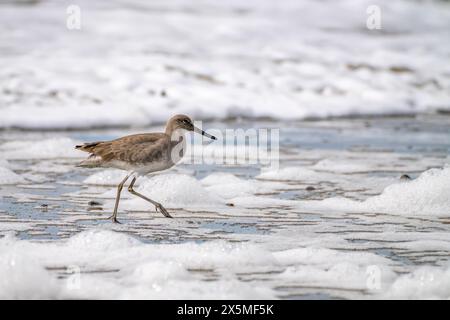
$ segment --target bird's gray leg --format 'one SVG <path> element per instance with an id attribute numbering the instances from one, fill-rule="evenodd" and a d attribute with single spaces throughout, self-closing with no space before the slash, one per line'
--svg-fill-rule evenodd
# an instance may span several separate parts
<path id="1" fill-rule="evenodd" d="M 151 203 L 155 206 L 157 212 L 158 208 L 164 216 L 168 218 L 173 218 L 163 206 L 159 203 L 155 201 L 150 199 L 143 195 L 137 192 L 133 189 L 134 184 L 137 178 L 135 176 L 128 187 L 128 191 L 134 195 L 135 195 Z"/>
<path id="2" fill-rule="evenodd" d="M 107 219 L 109 219 L 113 220 L 111 221 L 115 223 L 120 223 L 117 219 L 117 212 L 120 199 L 121 192 L 123 188 L 123 186 L 130 176 L 132 174 L 130 173 L 122 180 L 118 186 L 114 210 L 112 216 Z"/>

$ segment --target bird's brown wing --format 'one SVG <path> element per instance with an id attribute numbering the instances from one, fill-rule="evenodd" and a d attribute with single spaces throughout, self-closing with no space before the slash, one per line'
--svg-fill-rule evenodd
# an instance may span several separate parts
<path id="1" fill-rule="evenodd" d="M 152 133 L 150 134 L 139 134 L 126 136 L 112 141 L 104 141 L 84 144 L 80 146 L 76 146 L 77 149 L 91 153 L 91 155 L 101 157 L 103 161 L 119 160 L 127 162 L 142 163 L 150 161 L 157 161 L 166 156 L 169 149 L 170 140 L 168 136 L 163 133 Z"/>

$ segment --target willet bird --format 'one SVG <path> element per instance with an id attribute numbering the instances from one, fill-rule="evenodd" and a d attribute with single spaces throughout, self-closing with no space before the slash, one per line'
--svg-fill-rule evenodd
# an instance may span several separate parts
<path id="1" fill-rule="evenodd" d="M 192 121 L 187 115 L 176 115 L 168 120 L 164 133 L 149 133 L 129 135 L 110 141 L 99 141 L 75 146 L 76 149 L 90 153 L 89 158 L 81 162 L 78 166 L 89 168 L 105 167 L 112 168 L 116 168 L 128 171 L 127 174 L 117 187 L 117 192 L 113 214 L 110 218 L 113 222 L 118 223 L 117 217 L 117 213 L 121 192 L 124 185 L 129 178 L 133 177 L 128 189 L 130 193 L 139 197 L 149 202 L 155 206 L 156 211 L 160 210 L 165 217 L 172 218 L 165 208 L 159 203 L 135 191 L 133 187 L 136 181 L 137 177 L 150 173 L 165 170 L 175 165 L 181 158 L 184 155 L 186 143 L 184 137 L 185 131 L 193 131 L 216 141 L 215 137 L 194 126 Z"/>

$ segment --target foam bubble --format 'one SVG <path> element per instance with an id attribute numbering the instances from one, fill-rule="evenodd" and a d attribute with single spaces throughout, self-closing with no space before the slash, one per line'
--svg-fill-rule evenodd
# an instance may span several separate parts
<path id="1" fill-rule="evenodd" d="M 161 203 L 165 206 L 203 206 L 220 205 L 223 201 L 220 197 L 204 188 L 200 182 L 193 177 L 183 174 L 164 174 L 156 175 L 141 183 L 141 185 L 135 190 L 154 200 Z M 126 205 L 134 209 L 148 209 L 148 203 L 136 197 L 127 201 Z"/>
<path id="2" fill-rule="evenodd" d="M 327 208 L 334 211 L 357 211 L 394 214 L 409 215 L 427 215 L 448 216 L 450 211 L 450 166 L 439 169 L 431 169 L 423 172 L 416 180 L 400 182 L 387 186 L 380 195 L 371 197 L 364 201 L 357 201 L 345 198 L 330 198 L 319 201 L 309 201 L 301 202 L 301 204 L 310 208 L 319 208 L 323 209 Z"/>
<path id="3" fill-rule="evenodd" d="M 91 175 L 83 181 L 83 183 L 88 184 L 94 185 L 111 186 L 116 186 L 125 178 L 126 174 L 126 172 L 122 170 L 110 169 L 108 169 Z M 140 179 L 144 179 L 146 178 L 141 178 L 137 181 L 143 181 Z"/>
<path id="4" fill-rule="evenodd" d="M 411 181 L 403 182 L 391 185 L 386 188 L 381 195 L 369 198 L 363 203 L 363 207 L 375 212 L 377 211 L 399 213 L 412 215 L 416 214 L 421 215 L 431 214 L 448 216 L 450 212 L 450 166 L 440 169 L 431 169 L 424 172 L 416 179 Z"/>
<path id="5" fill-rule="evenodd" d="M 3 276 L 0 277 L 0 299 L 56 299 L 60 293 L 58 286 L 55 279 L 51 277 L 41 264 L 36 259 L 28 257 L 24 252 L 14 252 L 0 247 L 0 272 Z"/>
<path id="6" fill-rule="evenodd" d="M 65 158 L 74 158 L 83 156 L 83 152 L 75 150 L 76 141 L 66 137 L 54 138 L 36 141 L 11 141 L 0 145 L 0 154 L 2 158 L 9 159 L 42 159 Z"/>
<path id="7" fill-rule="evenodd" d="M 7 185 L 11 184 L 24 183 L 25 181 L 25 179 L 21 177 L 21 176 L 6 168 L 0 167 L 0 185 Z"/>
<path id="8" fill-rule="evenodd" d="M 450 293 L 448 283 L 450 275 L 448 267 L 425 267 L 413 268 L 409 274 L 397 275 L 391 267 L 392 261 L 372 253 L 329 249 L 316 246 L 303 246 L 301 242 L 292 242 L 290 249 L 267 250 L 266 244 L 234 243 L 215 241 L 201 243 L 161 244 L 144 243 L 129 235 L 108 230 L 94 229 L 79 233 L 69 239 L 50 242 L 32 242 L 28 240 L 18 240 L 10 234 L 0 239 L 0 272 L 9 276 L 0 278 L 0 297 L 4 299 L 41 299 L 45 298 L 90 299 L 124 299 L 128 298 L 143 299 L 207 299 L 213 297 L 217 299 L 272 299 L 280 296 L 273 286 L 288 286 L 336 288 L 348 297 L 362 297 L 358 291 L 368 292 L 369 297 L 396 298 L 448 298 Z M 78 276 L 78 288 L 71 287 L 69 279 L 61 279 L 55 271 L 48 271 L 48 267 L 57 267 L 63 270 L 73 265 L 81 272 Z M 377 270 L 376 288 L 372 288 L 369 277 L 373 268 Z M 258 279 L 244 281 L 240 277 L 254 272 Z M 269 281 L 258 281 L 259 277 L 270 277 Z M 209 275 L 213 278 L 208 281 L 200 279 Z"/>
<path id="9" fill-rule="evenodd" d="M 305 168 L 299 167 L 286 167 L 281 169 L 265 171 L 256 177 L 262 179 L 273 180 L 288 181 L 292 180 L 293 181 L 317 180 L 324 176 L 324 173 L 319 173 L 313 170 Z"/>
<path id="10" fill-rule="evenodd" d="M 419 268 L 411 273 L 404 275 L 402 275 L 396 279 L 385 293 L 380 294 L 381 298 L 388 299 L 450 299 L 450 267 L 445 267 L 443 268 L 426 266 Z"/>
<path id="11" fill-rule="evenodd" d="M 105 4 L 101 9 L 86 0 L 79 0 L 81 6 L 90 12 L 89 33 L 80 33 L 69 39 L 60 27 L 61 6 L 50 7 L 40 2 L 26 10 L 19 6 L 4 8 L 2 17 L 12 34 L 20 33 L 23 28 L 22 21 L 26 21 L 33 32 L 21 33 L 21 37 L 6 37 L 0 45 L 7 48 L 0 61 L 0 85 L 6 92 L 0 96 L 1 111 L 0 128 L 82 128 L 145 125 L 155 121 L 162 122 L 175 113 L 185 113 L 195 117 L 226 118 L 231 116 L 266 117 L 281 119 L 325 118 L 330 116 L 412 114 L 449 109 L 448 51 L 449 8 L 437 2 L 400 1 L 393 7 L 388 0 L 378 0 L 379 5 L 389 7 L 383 14 L 383 28 L 388 31 L 381 37 L 371 37 L 362 31 L 361 15 L 372 2 L 368 1 L 336 1 L 325 6 L 319 1 L 290 1 L 281 5 L 268 1 L 228 2 L 226 7 L 211 0 L 193 3 L 186 1 L 169 1 L 164 15 L 154 17 L 151 23 L 139 12 L 127 11 L 128 19 L 115 18 L 118 14 L 114 5 Z M 180 11 L 183 16 L 185 42 L 174 41 L 172 19 L 179 19 Z M 224 22 L 211 28 L 211 15 L 200 13 L 208 11 L 212 4 Z M 155 10 L 156 3 L 136 0 L 143 10 Z M 243 9 L 251 13 L 244 21 L 235 18 L 235 12 Z M 188 16 L 181 8 L 187 5 L 195 9 Z M 309 12 L 300 21 L 296 12 Z M 198 54 L 198 40 L 206 50 Z M 52 34 L 55 41 L 48 42 L 46 34 Z M 42 24 L 39 18 L 43 16 L 48 23 Z M 108 47 L 109 55 L 100 54 Z M 17 52 L 27 52 L 17 59 Z M 102 20 L 105 14 L 113 19 Z M 168 54 L 160 54 L 163 47 Z M 205 36 L 204 31 L 209 28 L 210 32 Z M 110 45 L 119 42 L 120 46 Z"/>

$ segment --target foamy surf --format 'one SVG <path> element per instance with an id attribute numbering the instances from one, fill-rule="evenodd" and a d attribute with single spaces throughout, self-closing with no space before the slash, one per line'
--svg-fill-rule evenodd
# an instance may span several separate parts
<path id="1" fill-rule="evenodd" d="M 327 5 L 314 1 L 288 1 L 279 6 L 271 1 L 229 2 L 225 5 L 212 1 L 197 3 L 178 1 L 165 1 L 163 5 L 145 1 L 134 1 L 142 10 L 127 10 L 126 18 L 116 14 L 116 6 L 129 7 L 126 1 L 98 6 L 89 1 L 79 1 L 78 5 L 90 14 L 81 32 L 68 32 L 61 24 L 61 12 L 65 12 L 65 4 L 41 2 L 33 6 L 2 5 L 1 20 L 10 32 L 3 45 L 4 51 L 0 59 L 0 84 L 4 91 L 0 98 L 1 106 L 0 128 L 57 129 L 133 126 L 147 126 L 151 123 L 162 123 L 173 114 L 182 113 L 201 118 L 266 117 L 281 120 L 374 115 L 408 115 L 449 110 L 448 40 L 450 9 L 442 2 L 399 1 L 393 6 L 389 0 L 379 1 L 376 5 L 390 9 L 383 11 L 383 34 L 378 30 L 365 30 L 365 12 L 371 1 L 336 1 Z M 183 19 L 183 36 L 174 30 L 173 21 Z M 197 46 L 185 39 L 196 39 L 203 49 L 199 51 Z M 247 12 L 244 21 L 238 12 Z M 121 46 L 110 46 L 111 42 L 120 42 Z M 208 12 L 214 16 L 204 15 L 197 12 Z M 216 24 L 215 14 L 222 23 Z M 43 16 L 48 23 L 40 23 Z M 48 34 L 52 35 L 52 41 L 48 42 Z"/>

